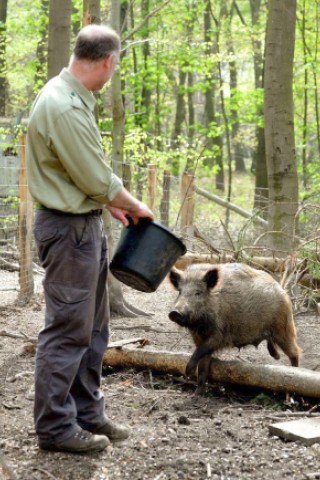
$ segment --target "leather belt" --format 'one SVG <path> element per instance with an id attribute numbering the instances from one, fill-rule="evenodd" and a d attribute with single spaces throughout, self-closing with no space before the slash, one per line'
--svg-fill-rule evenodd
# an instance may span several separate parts
<path id="1" fill-rule="evenodd" d="M 56 215 L 66 216 L 67 215 L 72 215 L 79 216 L 77 215 L 92 216 L 101 216 L 103 211 L 102 209 L 90 210 L 92 211 L 82 213 L 78 213 L 66 212 L 46 207 L 41 204 L 37 203 L 35 207 L 39 210 L 44 210 L 52 213 Z"/>

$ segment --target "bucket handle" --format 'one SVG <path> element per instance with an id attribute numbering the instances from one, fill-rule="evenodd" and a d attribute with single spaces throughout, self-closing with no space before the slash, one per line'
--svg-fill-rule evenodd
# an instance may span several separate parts
<path id="1" fill-rule="evenodd" d="M 140 218 L 139 219 L 138 224 L 142 225 L 153 221 L 148 218 L 149 217 L 142 217 Z M 129 225 L 125 228 L 130 228 L 134 226 L 135 225 L 133 220 L 131 216 L 127 214 L 126 217 L 129 223 Z"/>

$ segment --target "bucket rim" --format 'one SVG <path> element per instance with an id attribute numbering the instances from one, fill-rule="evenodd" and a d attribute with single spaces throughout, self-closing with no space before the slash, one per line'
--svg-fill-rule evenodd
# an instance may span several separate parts
<path id="1" fill-rule="evenodd" d="M 138 224 L 131 226 L 134 227 L 146 227 L 150 226 L 151 227 L 153 226 L 166 233 L 179 244 L 180 244 L 182 252 L 181 255 L 185 255 L 186 251 L 187 253 L 187 248 L 183 241 L 171 230 L 167 227 L 166 227 L 159 223 L 159 222 L 147 219 L 140 219 L 140 221 Z M 126 228 L 130 229 L 130 226 Z"/>

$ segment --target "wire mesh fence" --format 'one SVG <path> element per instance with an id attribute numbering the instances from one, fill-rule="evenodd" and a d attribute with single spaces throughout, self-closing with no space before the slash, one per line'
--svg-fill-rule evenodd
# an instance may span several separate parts
<path id="1" fill-rule="evenodd" d="M 248 255 L 263 254 L 264 244 L 258 241 L 265 234 L 267 223 L 264 218 L 253 212 L 254 179 L 249 173 L 234 180 L 233 194 L 231 208 L 223 199 L 224 193 L 215 194 L 214 179 L 204 176 L 196 176 L 185 173 L 176 177 L 154 163 L 144 167 L 124 163 L 121 168 L 124 185 L 136 197 L 147 203 L 155 213 L 156 221 L 167 227 L 184 240 L 189 254 L 200 255 L 228 255 L 235 260 L 243 258 L 241 254 Z M 42 280 L 43 272 L 39 264 L 32 229 L 35 206 L 28 190 L 25 163 L 25 136 L 22 134 L 16 147 L 17 155 L 5 155 L 0 149 L 0 305 L 17 302 L 24 303 L 28 302 L 34 294 L 42 291 Z M 318 241 L 317 228 L 320 210 L 312 205 L 305 205 L 301 210 L 304 219 L 300 233 L 303 237 L 304 253 L 313 251 L 315 269 L 318 264 Z M 121 228 L 120 224 L 113 220 L 115 243 L 120 234 Z M 227 222 L 226 210 L 229 209 Z M 12 148 L 9 152 L 16 150 Z"/>

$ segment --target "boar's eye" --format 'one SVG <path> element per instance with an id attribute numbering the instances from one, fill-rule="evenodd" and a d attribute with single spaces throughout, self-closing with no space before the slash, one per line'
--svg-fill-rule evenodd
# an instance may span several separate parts
<path id="1" fill-rule="evenodd" d="M 199 296 L 202 295 L 202 291 L 200 290 L 196 290 L 198 291 L 195 291 L 194 295 L 195 293 L 195 296 Z"/>

